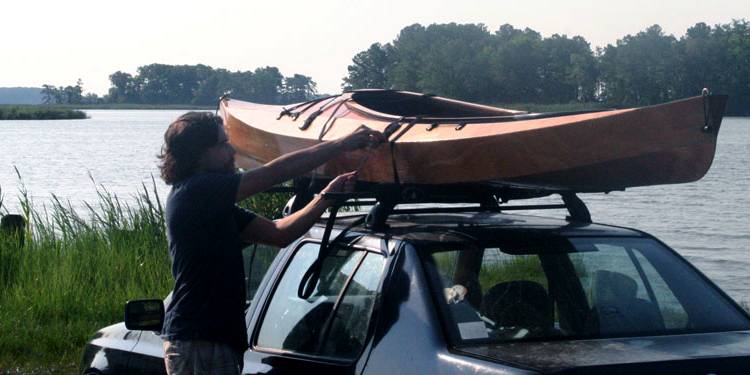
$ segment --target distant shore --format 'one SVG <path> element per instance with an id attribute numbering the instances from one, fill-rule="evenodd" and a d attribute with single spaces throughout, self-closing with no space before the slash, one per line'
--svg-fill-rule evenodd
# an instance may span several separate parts
<path id="1" fill-rule="evenodd" d="M 88 117 L 84 110 L 211 110 L 215 109 L 214 107 L 194 105 L 170 105 L 162 104 L 158 105 L 140 104 L 112 103 L 113 104 L 59 105 L 22 105 L 0 104 L 0 120 L 59 120 L 86 119 Z"/>
<path id="2" fill-rule="evenodd" d="M 501 108 L 505 108 L 533 112 L 559 112 L 603 109 L 607 108 L 604 104 L 595 102 L 589 103 L 563 103 L 549 104 L 527 103 L 491 103 L 489 105 Z M 162 105 L 118 103 L 112 103 L 108 104 L 70 105 L 60 105 L 59 108 L 80 109 L 85 109 L 142 110 L 215 110 L 216 106 L 207 106 L 184 104 L 162 104 Z"/>
<path id="3" fill-rule="evenodd" d="M 89 117 L 82 110 L 188 110 L 211 111 L 216 110 L 215 106 L 194 105 L 186 104 L 147 104 L 125 103 L 102 103 L 104 104 L 24 105 L 0 104 L 0 120 L 36 120 L 59 119 L 84 119 Z M 611 107 L 599 102 L 588 102 L 582 103 L 576 102 L 574 103 L 552 103 L 548 104 L 532 103 L 487 103 L 487 105 L 502 108 L 538 113 L 565 112 L 616 109 L 621 107 Z M 725 117 L 748 117 L 746 114 L 725 114 Z"/>
<path id="4" fill-rule="evenodd" d="M 95 109 L 97 110 L 102 109 L 125 110 L 184 110 L 212 110 L 216 109 L 216 106 L 195 105 L 187 104 L 147 104 L 125 103 L 105 103 L 101 104 L 91 104 L 63 105 L 59 105 L 60 108 L 75 109 L 79 110 L 82 109 Z"/>
<path id="5" fill-rule="evenodd" d="M 87 119 L 86 113 L 80 110 L 61 106 L 37 105 L 0 105 L 0 120 L 43 120 L 74 119 Z"/>

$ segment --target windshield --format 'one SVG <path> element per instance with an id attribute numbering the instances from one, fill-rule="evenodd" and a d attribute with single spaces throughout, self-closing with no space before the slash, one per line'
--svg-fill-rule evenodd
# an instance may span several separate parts
<path id="1" fill-rule="evenodd" d="M 734 305 L 682 260 L 656 241 L 642 238 L 573 238 L 549 237 L 523 241 L 505 241 L 492 246 L 429 249 L 423 259 L 449 334 L 454 342 L 458 344 L 536 339 L 619 337 L 750 329 L 749 321 Z"/>

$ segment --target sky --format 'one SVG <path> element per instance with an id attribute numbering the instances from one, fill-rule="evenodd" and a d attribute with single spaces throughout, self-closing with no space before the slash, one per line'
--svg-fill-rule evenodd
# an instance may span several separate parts
<path id="1" fill-rule="evenodd" d="M 647 0 L 592 1 L 588 0 L 547 1 L 458 0 L 402 1 L 381 0 L 251 1 L 132 0 L 128 1 L 86 0 L 49 1 L 31 0 L 0 0 L 0 87 L 38 87 L 44 84 L 63 86 L 75 84 L 77 79 L 82 79 L 85 91 L 105 95 L 110 85 L 108 76 L 117 70 L 135 74 L 137 67 L 153 63 L 174 64 L 203 64 L 218 68 L 244 71 L 266 66 L 277 66 L 286 77 L 296 73 L 311 76 L 322 94 L 338 92 L 353 56 L 375 42 L 386 43 L 393 41 L 403 27 L 416 23 L 483 23 L 493 32 L 506 22 L 517 28 L 532 28 L 547 37 L 553 34 L 581 35 L 595 47 L 614 43 L 625 35 L 634 34 L 658 23 L 666 33 L 678 37 L 698 21 L 713 25 L 743 18 L 750 20 L 750 0 Z"/>

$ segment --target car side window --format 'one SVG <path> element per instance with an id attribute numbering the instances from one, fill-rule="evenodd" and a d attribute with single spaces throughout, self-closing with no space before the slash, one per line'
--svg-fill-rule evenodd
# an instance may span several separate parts
<path id="1" fill-rule="evenodd" d="M 594 244 L 594 249 L 598 250 L 585 254 L 571 254 L 571 260 L 575 267 L 583 287 L 586 292 L 590 304 L 596 304 L 597 294 L 600 290 L 601 286 L 598 282 L 597 276 L 607 276 L 613 273 L 617 276 L 622 275 L 622 279 L 632 283 L 635 287 L 635 297 L 642 299 L 649 299 L 646 289 L 634 263 L 624 248 L 607 244 Z"/>
<path id="2" fill-rule="evenodd" d="M 245 273 L 246 293 L 246 303 L 248 306 L 254 298 L 261 281 L 278 253 L 280 248 L 274 246 L 259 244 L 254 244 L 243 249 L 243 260 Z"/>
<path id="3" fill-rule="evenodd" d="M 634 255 L 642 267 L 646 278 L 649 280 L 657 301 L 660 310 L 664 320 L 665 327 L 668 329 L 679 329 L 686 328 L 689 323 L 689 316 L 682 305 L 673 293 L 669 287 L 650 262 L 642 255 L 640 251 L 634 251 Z"/>
<path id="4" fill-rule="evenodd" d="M 382 255 L 349 248 L 333 248 L 323 261 L 320 277 L 311 296 L 305 300 L 298 296 L 298 289 L 304 274 L 313 264 L 317 258 L 320 250 L 319 244 L 306 243 L 297 250 L 281 278 L 272 296 L 261 325 L 256 343 L 258 347 L 311 355 L 316 355 L 341 359 L 354 359 L 363 347 L 384 267 L 385 259 Z"/>
<path id="5" fill-rule="evenodd" d="M 355 358 L 364 345 L 371 315 L 373 310 L 385 262 L 385 258 L 381 254 L 367 253 L 365 257 L 354 276 L 351 283 L 345 292 L 338 308 L 334 313 L 328 338 L 324 341 L 321 351 L 321 355 L 350 359 Z"/>
<path id="6" fill-rule="evenodd" d="M 534 254 L 510 254 L 497 247 L 483 249 L 477 248 L 459 249 L 432 253 L 430 259 L 438 273 L 447 312 L 455 324 L 456 332 L 461 340 L 489 339 L 528 338 L 552 334 L 556 335 L 559 329 L 557 312 L 549 291 L 549 282 L 538 256 Z"/>
<path id="7" fill-rule="evenodd" d="M 592 307 L 593 324 L 588 328 L 597 330 L 602 334 L 617 334 L 634 331 L 649 332 L 658 332 L 668 329 L 685 328 L 688 323 L 687 313 L 657 271 L 639 249 L 629 247 L 604 244 L 590 243 L 595 252 L 572 254 L 571 258 Z"/>

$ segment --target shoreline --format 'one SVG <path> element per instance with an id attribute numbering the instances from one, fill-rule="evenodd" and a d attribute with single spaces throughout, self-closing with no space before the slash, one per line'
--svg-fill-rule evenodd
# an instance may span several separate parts
<path id="1" fill-rule="evenodd" d="M 195 105 L 185 104 L 138 104 L 116 103 L 109 104 L 64 105 L 60 105 L 61 108 L 80 110 L 92 109 L 97 110 L 212 110 L 216 109 L 216 106 Z"/>
<path id="2" fill-rule="evenodd" d="M 0 120 L 66 120 L 87 119 L 88 115 L 84 112 L 78 109 L 62 107 L 63 106 L 33 105 L 0 105 Z"/>
<path id="3" fill-rule="evenodd" d="M 213 106 L 182 104 L 145 104 L 123 103 L 110 103 L 106 104 L 89 104 L 73 105 L 69 104 L 57 105 L 38 104 L 32 105 L 0 104 L 0 120 L 39 120 L 72 119 L 85 119 L 89 117 L 82 111 L 89 110 L 185 110 L 212 111 L 217 108 Z M 587 102 L 585 103 L 551 103 L 547 104 L 533 103 L 483 103 L 481 104 L 497 107 L 539 113 L 619 109 L 623 108 L 596 102 Z M 749 118 L 750 114 L 741 114 L 725 113 L 723 117 Z"/>

